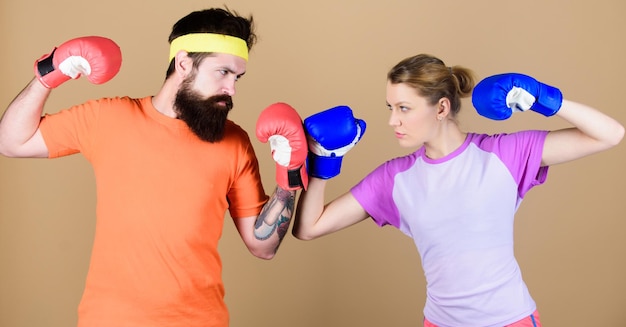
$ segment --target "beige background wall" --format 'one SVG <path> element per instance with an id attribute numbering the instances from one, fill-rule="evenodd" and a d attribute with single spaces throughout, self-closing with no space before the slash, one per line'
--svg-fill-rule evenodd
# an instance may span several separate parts
<path id="1" fill-rule="evenodd" d="M 402 1 L 320 0 L 314 1 L 236 0 L 227 3 L 230 8 L 255 16 L 260 41 L 252 52 L 246 76 L 239 82 L 232 118 L 249 130 L 258 153 L 267 192 L 274 190 L 274 165 L 267 146 L 253 138 L 256 118 L 265 105 L 285 100 L 298 109 L 303 117 L 341 103 L 352 106 L 357 116 L 368 121 L 368 130 L 362 142 L 345 158 L 342 174 L 329 183 L 328 199 L 341 194 L 382 161 L 409 152 L 399 148 L 387 123 L 388 112 L 385 106 L 385 73 L 400 59 L 423 52 L 437 55 L 449 65 L 466 65 L 480 77 L 508 71 L 521 71 L 560 88 L 567 98 L 592 105 L 626 123 L 624 101 L 626 2 L 619 0 L 575 1 L 445 1 L 407 0 Z M 231 223 L 226 224 L 221 245 L 228 304 L 232 315 L 232 326 L 419 326 L 424 298 L 424 282 L 418 255 L 411 240 L 393 228 L 379 228 L 369 221 L 318 240 L 305 243 L 288 236 L 274 261 L 262 261 L 249 255 Z M 624 190 L 626 149 L 624 143 L 613 150 L 551 169 L 547 184 L 531 191 L 517 214 L 516 251 L 527 282 L 539 308 L 545 326 L 626 326 L 626 231 Z M 94 225 L 94 181 L 90 167 L 81 155 L 53 160 L 0 159 L 0 327 L 73 326 L 88 264 Z M 125 56 L 120 74 L 106 85 L 93 86 L 84 79 L 67 83 L 52 93 L 46 110 L 50 112 L 92 98 L 118 95 L 143 96 L 156 93 L 165 75 L 168 47 L 166 40 L 173 22 L 191 11 L 224 4 L 220 1 L 16 1 L 2 0 L 0 7 L 2 82 L 0 105 L 3 109 L 31 78 L 33 61 L 70 37 L 93 34 L 107 36 L 119 42 Z M 504 122 L 489 121 L 478 116 L 466 100 L 461 118 L 463 129 L 492 133 L 534 128 L 549 129 L 567 126 L 561 120 L 528 113 Z"/>

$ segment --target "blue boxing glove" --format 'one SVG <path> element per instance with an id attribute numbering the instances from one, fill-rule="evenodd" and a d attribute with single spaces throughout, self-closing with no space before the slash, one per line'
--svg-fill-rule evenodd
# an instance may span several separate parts
<path id="1" fill-rule="evenodd" d="M 329 179 L 336 176 L 340 173 L 343 156 L 353 147 L 357 144 L 362 137 L 366 129 L 366 125 L 365 121 L 354 118 L 352 111 L 348 106 L 337 106 L 310 116 L 304 120 L 305 129 L 307 133 L 309 152 L 307 164 L 307 168 L 309 176 L 325 179 Z"/>
<path id="2" fill-rule="evenodd" d="M 478 113 L 485 117 L 496 120 L 503 120 L 507 119 L 515 112 L 525 111 L 529 109 L 547 116 L 551 116 L 557 113 L 562 104 L 563 97 L 561 91 L 557 88 L 542 83 L 529 76 L 515 73 L 508 73 L 488 77 L 479 82 L 473 90 L 472 98 L 472 102 Z"/>

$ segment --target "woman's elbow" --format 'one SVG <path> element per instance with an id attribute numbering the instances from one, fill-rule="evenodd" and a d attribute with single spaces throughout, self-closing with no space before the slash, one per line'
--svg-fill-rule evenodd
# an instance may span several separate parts
<path id="1" fill-rule="evenodd" d="M 300 240 L 307 241 L 312 240 L 318 237 L 318 236 L 315 235 L 310 233 L 306 233 L 300 229 L 296 228 L 292 229 L 292 234 L 295 238 Z"/>
<path id="2" fill-rule="evenodd" d="M 612 147 L 616 146 L 621 142 L 623 138 L 625 133 L 625 129 L 623 125 L 622 124 L 618 124 L 615 128 L 611 138 L 609 141 L 609 146 Z"/>

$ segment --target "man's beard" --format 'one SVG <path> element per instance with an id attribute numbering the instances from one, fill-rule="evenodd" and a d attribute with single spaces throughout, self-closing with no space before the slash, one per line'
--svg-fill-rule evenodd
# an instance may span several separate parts
<path id="1" fill-rule="evenodd" d="M 176 95 L 174 105 L 174 109 L 178 115 L 177 118 L 185 122 L 196 136 L 197 135 L 200 139 L 213 143 L 223 139 L 228 113 L 232 109 L 233 105 L 231 96 L 225 94 L 221 95 L 212 96 L 208 98 L 204 98 L 196 92 L 192 90 L 189 83 L 183 83 Z"/>

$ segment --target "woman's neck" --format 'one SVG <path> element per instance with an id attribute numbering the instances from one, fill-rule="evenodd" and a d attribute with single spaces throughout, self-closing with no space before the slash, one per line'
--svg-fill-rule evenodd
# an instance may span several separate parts
<path id="1" fill-rule="evenodd" d="M 425 151 L 427 157 L 433 159 L 438 159 L 446 156 L 453 152 L 457 149 L 464 143 L 468 133 L 461 131 L 456 122 L 446 120 L 440 124 L 443 124 L 436 136 L 429 141 L 424 143 Z"/>

